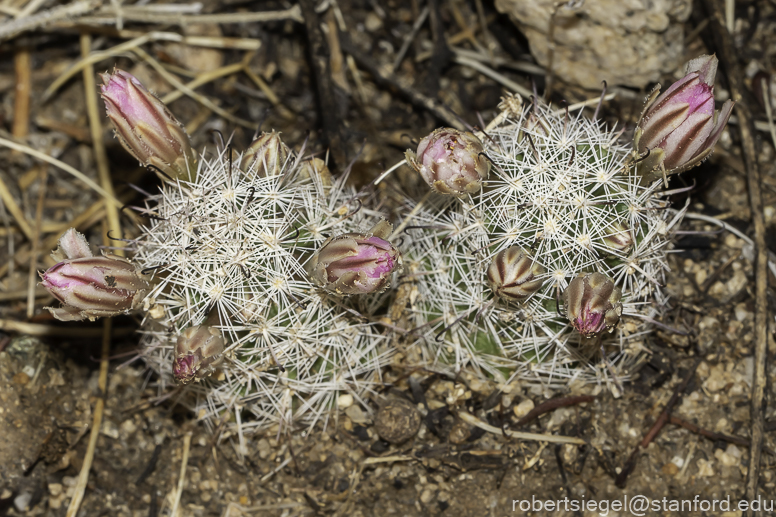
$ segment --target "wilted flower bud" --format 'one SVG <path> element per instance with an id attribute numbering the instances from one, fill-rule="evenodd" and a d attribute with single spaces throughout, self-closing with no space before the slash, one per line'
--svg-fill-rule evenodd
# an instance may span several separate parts
<path id="1" fill-rule="evenodd" d="M 124 147 L 144 165 L 156 167 L 174 179 L 192 180 L 196 173 L 196 155 L 182 126 L 161 100 L 147 90 L 137 78 L 122 70 L 114 70 L 113 74 L 103 73 L 101 77 L 104 83 L 101 87 L 101 94 L 106 106 L 108 116 L 116 129 L 116 134 Z"/>
<path id="2" fill-rule="evenodd" d="M 620 255 L 628 253 L 632 247 L 634 243 L 630 230 L 624 223 L 616 222 L 609 226 L 603 239 L 605 246 L 612 252 Z"/>
<path id="3" fill-rule="evenodd" d="M 301 178 L 305 179 L 310 178 L 315 182 L 319 182 L 324 187 L 330 187 L 332 184 L 332 176 L 330 171 L 325 162 L 319 158 L 313 158 L 303 162 L 299 173 Z"/>
<path id="4" fill-rule="evenodd" d="M 664 170 L 667 175 L 682 172 L 697 165 L 710 155 L 731 114 L 733 100 L 727 100 L 719 111 L 714 110 L 713 84 L 718 64 L 716 56 L 703 55 L 688 62 L 685 77 L 673 84 L 658 98 L 659 86 L 655 89 L 649 97 L 634 135 L 634 149 L 642 157 L 649 153 L 638 165 L 638 172 L 648 179 L 661 178 Z"/>
<path id="5" fill-rule="evenodd" d="M 64 305 L 60 308 L 47 308 L 55 318 L 64 321 L 81 320 L 86 318 L 93 319 L 124 314 L 139 306 L 146 294 L 149 286 L 147 281 L 143 279 L 135 265 L 122 258 L 114 256 L 93 257 L 86 241 L 82 235 L 71 229 L 60 240 L 60 246 L 53 256 L 60 262 L 41 274 L 41 285 Z"/>
<path id="6" fill-rule="evenodd" d="M 592 337 L 599 334 L 605 330 L 611 331 L 619 320 L 622 313 L 621 292 L 607 276 L 596 272 L 575 278 L 569 284 L 564 293 L 564 302 L 567 316 L 574 328 L 585 337 Z"/>
<path id="7" fill-rule="evenodd" d="M 523 300 L 538 290 L 544 282 L 538 278 L 544 271 L 543 267 L 532 259 L 526 252 L 517 246 L 514 246 L 501 251 L 495 256 L 488 269 L 487 274 L 489 284 L 495 295 L 506 300 L 517 301 Z"/>
<path id="8" fill-rule="evenodd" d="M 376 292 L 387 287 L 392 272 L 402 264 L 401 256 L 398 250 L 386 239 L 392 231 L 392 224 L 382 220 L 366 234 L 348 233 L 327 239 L 317 253 L 312 257 L 309 268 L 312 280 L 321 287 L 336 294 L 366 294 Z"/>
<path id="9" fill-rule="evenodd" d="M 416 153 L 409 150 L 405 153 L 407 163 L 418 172 L 434 191 L 443 194 L 462 196 L 479 190 L 483 180 L 488 176 L 490 163 L 485 156 L 482 143 L 474 134 L 450 128 L 439 128 L 421 140 Z"/>
<path id="10" fill-rule="evenodd" d="M 253 141 L 245 152 L 242 159 L 241 168 L 246 172 L 250 172 L 254 173 L 259 177 L 265 177 L 278 175 L 281 173 L 290 153 L 289 149 L 281 140 L 279 134 L 273 130 L 269 133 L 263 132 L 257 139 Z"/>
<path id="11" fill-rule="evenodd" d="M 179 383 L 186 384 L 194 380 L 199 380 L 210 375 L 223 360 L 223 353 L 225 346 L 225 342 L 219 330 L 215 326 L 205 324 L 187 328 L 181 332 L 176 342 L 175 357 L 173 364 L 173 375 Z"/>

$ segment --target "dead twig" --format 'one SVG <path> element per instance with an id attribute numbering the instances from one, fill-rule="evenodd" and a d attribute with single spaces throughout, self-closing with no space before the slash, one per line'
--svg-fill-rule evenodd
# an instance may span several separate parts
<path id="1" fill-rule="evenodd" d="M 669 421 L 672 424 L 677 425 L 702 436 L 714 441 L 723 441 L 749 447 L 752 441 L 747 438 L 723 434 L 707 430 L 690 422 L 673 415 L 671 415 Z M 764 446 L 764 450 L 770 454 L 776 456 L 776 451 Z"/>
<path id="2" fill-rule="evenodd" d="M 745 498 L 749 500 L 756 500 L 763 443 L 765 392 L 767 382 L 766 373 L 768 335 L 767 277 L 768 257 L 765 239 L 766 233 L 762 199 L 760 172 L 758 166 L 752 114 L 744 96 L 745 86 L 743 82 L 745 75 L 742 70 L 731 37 L 726 28 L 724 12 L 717 0 L 703 0 L 710 20 L 716 48 L 727 77 L 731 97 L 736 103 L 736 111 L 739 121 L 739 132 L 744 160 L 746 166 L 750 205 L 754 229 L 755 259 L 755 297 L 754 352 L 754 374 L 751 399 L 751 436 L 750 457 L 746 483 Z M 750 508 L 746 514 L 750 516 L 754 513 Z"/>
<path id="3" fill-rule="evenodd" d="M 538 405 L 519 420 L 513 427 L 519 428 L 524 426 L 536 419 L 540 416 L 556 409 L 593 401 L 596 397 L 587 395 L 582 395 L 580 396 L 574 396 L 557 398 L 551 399 Z"/>
<path id="4" fill-rule="evenodd" d="M 640 450 L 646 448 L 658 434 L 668 420 L 671 412 L 674 406 L 679 400 L 682 394 L 693 377 L 697 368 L 703 359 L 699 358 L 693 365 L 684 380 L 677 386 L 669 400 L 648 432 L 632 452 L 615 481 L 615 485 L 620 488 L 624 488 L 626 484 L 628 476 L 634 469 L 636 465 L 636 461 Z"/>

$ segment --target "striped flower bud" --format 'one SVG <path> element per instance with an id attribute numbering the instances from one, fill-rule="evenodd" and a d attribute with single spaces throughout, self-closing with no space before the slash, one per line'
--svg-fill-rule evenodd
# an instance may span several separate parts
<path id="1" fill-rule="evenodd" d="M 577 277 L 570 282 L 564 293 L 564 302 L 566 314 L 572 325 L 579 333 L 588 338 L 599 334 L 606 330 L 611 331 L 619 320 L 622 313 L 621 292 L 607 276 L 596 272 Z"/>
<path id="2" fill-rule="evenodd" d="M 434 191 L 443 194 L 462 196 L 478 191 L 489 173 L 490 163 L 485 156 L 482 143 L 474 134 L 450 128 L 439 128 L 421 140 L 416 153 L 409 150 L 405 153 L 408 164 L 418 172 Z"/>
<path id="3" fill-rule="evenodd" d="M 648 179 L 662 178 L 663 171 L 668 175 L 682 172 L 697 165 L 710 155 L 731 114 L 734 102 L 728 99 L 719 111 L 715 111 L 713 88 L 718 61 L 715 56 L 704 55 L 687 62 L 685 76 L 659 96 L 660 87 L 656 88 L 649 97 L 634 135 L 634 149 L 642 158 L 638 165 L 638 172 Z"/>
<path id="4" fill-rule="evenodd" d="M 178 337 L 176 344 L 175 357 L 173 364 L 173 374 L 177 382 L 186 384 L 192 381 L 197 381 L 210 375 L 223 360 L 223 353 L 225 346 L 225 342 L 220 332 L 215 326 L 205 324 L 184 329 Z"/>
<path id="5" fill-rule="evenodd" d="M 386 221 L 381 221 L 366 234 L 348 233 L 327 239 L 317 253 L 312 257 L 309 268 L 313 282 L 332 293 L 349 295 L 354 294 L 365 294 L 377 292 L 387 287 L 392 272 L 401 266 L 402 259 L 398 250 L 386 239 L 392 231 L 392 225 Z"/>
<path id="6" fill-rule="evenodd" d="M 616 222 L 611 225 L 607 228 L 607 232 L 603 238 L 603 241 L 607 249 L 613 254 L 623 255 L 628 253 L 632 247 L 634 243 L 630 230 L 624 223 Z"/>
<path id="7" fill-rule="evenodd" d="M 263 132 L 257 139 L 253 141 L 245 152 L 242 159 L 241 166 L 243 171 L 252 173 L 259 177 L 266 177 L 279 175 L 282 172 L 291 150 L 281 141 L 279 134 L 273 130 L 269 133 Z"/>
<path id="8" fill-rule="evenodd" d="M 508 301 L 522 301 L 541 288 L 543 282 L 539 277 L 544 273 L 544 268 L 533 260 L 526 252 L 517 246 L 513 246 L 499 252 L 494 258 L 487 270 L 488 283 L 496 296 Z"/>
<path id="9" fill-rule="evenodd" d="M 139 160 L 143 165 L 156 167 L 173 179 L 191 180 L 196 172 L 196 155 L 191 146 L 190 141 L 182 126 L 161 100 L 146 89 L 137 78 L 126 72 L 118 69 L 112 74 L 105 73 L 100 76 L 104 83 L 101 87 L 101 94 L 106 106 L 108 116 L 116 130 L 116 134 L 124 148 Z"/>
<path id="10" fill-rule="evenodd" d="M 53 255 L 60 262 L 41 274 L 41 285 L 64 305 L 60 308 L 47 308 L 55 318 L 64 321 L 81 320 L 86 318 L 93 320 L 99 317 L 106 317 L 124 314 L 138 307 L 147 293 L 149 286 L 147 281 L 143 278 L 135 265 L 122 258 L 114 256 L 93 257 L 84 237 L 71 229 L 61 238 L 59 248 Z"/>

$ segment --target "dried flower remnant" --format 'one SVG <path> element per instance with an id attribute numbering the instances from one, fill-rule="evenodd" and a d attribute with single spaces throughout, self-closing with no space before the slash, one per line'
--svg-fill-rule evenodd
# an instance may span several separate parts
<path id="1" fill-rule="evenodd" d="M 58 249 L 51 255 L 60 262 L 41 274 L 41 285 L 64 305 L 60 308 L 47 308 L 55 318 L 64 321 L 69 321 L 113 316 L 126 313 L 139 307 L 149 288 L 148 282 L 142 277 L 137 267 L 125 259 L 114 256 L 93 257 L 85 238 L 71 228 L 60 239 Z"/>
<path id="2" fill-rule="evenodd" d="M 479 191 L 483 180 L 487 178 L 490 170 L 490 163 L 484 154 L 482 142 L 472 133 L 460 131 L 452 128 L 439 128 L 421 140 L 416 153 L 410 150 L 405 153 L 407 163 L 420 174 L 429 186 L 438 193 L 459 196 L 467 195 Z"/>
<path id="3" fill-rule="evenodd" d="M 175 358 L 173 364 L 173 376 L 180 384 L 186 384 L 192 381 L 197 381 L 210 375 L 223 360 L 223 352 L 226 344 L 220 332 L 214 325 L 214 321 L 210 319 L 205 324 L 184 329 L 178 337 L 175 350 Z"/>
<path id="4" fill-rule="evenodd" d="M 327 239 L 316 254 L 312 258 L 309 266 L 312 280 L 321 287 L 332 293 L 349 295 L 354 294 L 365 294 L 377 292 L 387 287 L 392 272 L 401 266 L 401 253 L 386 239 L 392 231 L 392 225 L 386 221 L 381 221 L 366 234 L 348 233 Z"/>
<path id="5" fill-rule="evenodd" d="M 118 138 L 124 147 L 144 165 L 155 167 L 173 179 L 192 180 L 196 172 L 196 154 L 191 147 L 190 141 L 181 124 L 172 114 L 161 100 L 147 90 L 138 79 L 125 71 L 116 69 L 112 74 L 105 73 L 100 76 L 104 83 L 101 87 L 101 94 L 106 106 L 107 114 L 114 126 Z"/>
<path id="6" fill-rule="evenodd" d="M 607 232 L 602 239 L 607 249 L 613 254 L 623 255 L 628 253 L 632 249 L 634 242 L 630 230 L 626 224 L 618 221 L 610 225 Z"/>
<path id="7" fill-rule="evenodd" d="M 571 281 L 564 293 L 564 302 L 566 314 L 572 325 L 579 333 L 586 337 L 591 337 L 601 334 L 604 330 L 612 331 L 622 315 L 621 292 L 607 276 L 600 273 L 591 273 L 576 278 Z"/>
<path id="8" fill-rule="evenodd" d="M 535 261 L 520 247 L 514 246 L 499 252 L 494 258 L 487 270 L 488 282 L 493 292 L 500 298 L 510 301 L 522 301 L 542 287 L 543 280 L 539 278 L 544 272 L 542 266 Z"/>
<path id="9" fill-rule="evenodd" d="M 278 176 L 284 168 L 288 159 L 290 152 L 289 148 L 281 141 L 279 133 L 274 131 L 268 132 L 263 132 L 258 138 L 253 141 L 243 155 L 241 163 L 241 168 L 246 172 L 254 173 L 259 177 Z"/>
<path id="10" fill-rule="evenodd" d="M 686 66 L 686 75 L 658 96 L 660 89 L 658 85 L 649 97 L 634 135 L 634 152 L 642 158 L 637 167 L 640 174 L 649 180 L 685 171 L 699 164 L 711 154 L 731 114 L 734 102 L 728 98 L 720 110 L 715 111 L 713 89 L 718 63 L 716 56 L 703 55 L 688 62 Z"/>

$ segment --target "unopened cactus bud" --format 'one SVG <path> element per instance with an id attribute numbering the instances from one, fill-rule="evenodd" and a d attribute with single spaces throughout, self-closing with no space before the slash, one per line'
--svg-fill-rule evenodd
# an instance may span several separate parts
<path id="1" fill-rule="evenodd" d="M 616 222 L 610 225 L 603 239 L 605 246 L 609 249 L 611 253 L 620 255 L 627 254 L 633 246 L 634 242 L 629 228 L 624 223 Z"/>
<path id="2" fill-rule="evenodd" d="M 225 342 L 219 330 L 215 326 L 207 324 L 187 328 L 182 331 L 177 340 L 173 365 L 173 374 L 177 382 L 186 384 L 194 380 L 198 381 L 210 375 L 223 360 L 223 353 L 225 346 Z"/>
<path id="3" fill-rule="evenodd" d="M 267 177 L 279 175 L 282 172 L 291 150 L 281 141 L 279 134 L 273 130 L 269 133 L 263 132 L 257 139 L 253 141 L 245 152 L 242 159 L 241 166 L 242 170 L 246 172 L 254 173 L 259 177 Z"/>
<path id="4" fill-rule="evenodd" d="M 499 252 L 494 258 L 487 271 L 489 285 L 496 296 L 509 301 L 522 301 L 541 288 L 543 282 L 539 277 L 544 273 L 543 267 L 532 259 L 526 252 L 517 246 L 513 246 Z"/>
<path id="5" fill-rule="evenodd" d="M 586 337 L 592 337 L 600 334 L 605 330 L 612 331 L 622 315 L 621 290 L 615 286 L 613 281 L 605 275 L 596 272 L 575 278 L 569 284 L 564 293 L 564 301 L 566 314 L 572 325 L 579 333 Z"/>
<path id="6" fill-rule="evenodd" d="M 196 172 L 196 155 L 191 146 L 190 141 L 182 126 L 161 100 L 151 93 L 132 74 L 116 69 L 113 74 L 103 73 L 101 77 L 104 83 L 101 87 L 101 94 L 106 106 L 108 116 L 116 130 L 116 134 L 123 146 L 144 165 L 156 167 L 173 179 L 192 180 Z"/>
<path id="7" fill-rule="evenodd" d="M 405 153 L 408 164 L 418 172 L 434 191 L 443 194 L 462 196 L 479 191 L 483 180 L 488 177 L 490 163 L 485 155 L 482 143 L 474 134 L 450 128 L 439 128 L 421 140 L 416 153 L 409 150 Z"/>
<path id="8" fill-rule="evenodd" d="M 55 318 L 64 321 L 81 320 L 86 318 L 93 320 L 99 317 L 106 317 L 124 314 L 139 307 L 149 288 L 148 282 L 143 278 L 135 265 L 122 258 L 114 256 L 93 257 L 84 237 L 71 228 L 60 240 L 60 246 L 52 256 L 61 261 L 41 274 L 41 285 L 64 305 L 60 308 L 47 308 Z"/>
<path id="9" fill-rule="evenodd" d="M 664 172 L 668 175 L 682 172 L 697 165 L 710 155 L 731 114 L 733 100 L 727 100 L 719 111 L 715 111 L 713 88 L 718 61 L 715 56 L 704 55 L 687 62 L 685 77 L 676 82 L 658 97 L 659 87 L 650 95 L 634 135 L 634 148 L 641 158 L 638 167 L 638 172 L 648 179 L 660 178 Z"/>
<path id="10" fill-rule="evenodd" d="M 365 294 L 377 292 L 387 287 L 392 272 L 400 268 L 402 260 L 400 252 L 386 239 L 392 231 L 392 225 L 386 221 L 381 221 L 366 234 L 348 233 L 327 239 L 317 253 L 312 257 L 309 268 L 312 280 L 319 286 L 332 293 L 349 295 L 354 294 Z"/>

